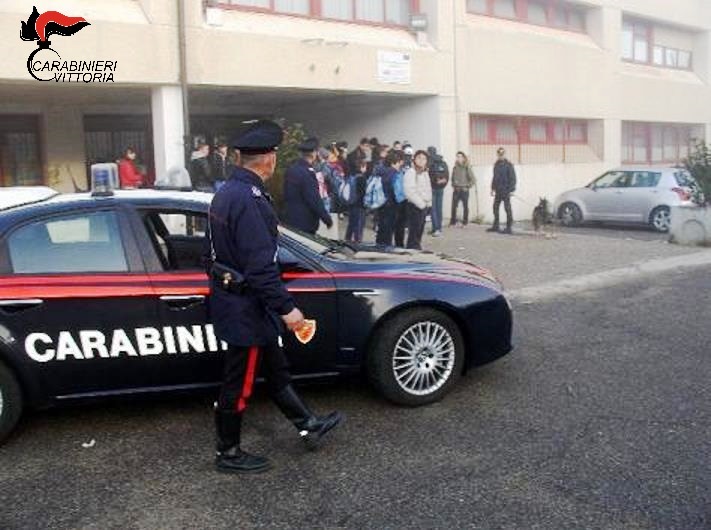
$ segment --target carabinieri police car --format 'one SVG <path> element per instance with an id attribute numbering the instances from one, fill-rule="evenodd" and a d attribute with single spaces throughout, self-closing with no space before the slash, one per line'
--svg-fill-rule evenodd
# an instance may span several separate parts
<path id="1" fill-rule="evenodd" d="M 44 408 L 72 400 L 204 388 L 218 385 L 224 344 L 218 340 L 208 319 L 205 302 L 210 290 L 204 268 L 206 214 L 212 195 L 193 191 L 128 190 L 97 194 L 60 194 L 49 188 L 6 188 L 0 192 L 0 441 L 10 433 L 25 408 Z M 467 368 L 487 363 L 511 351 L 512 313 L 499 283 L 490 273 L 472 264 L 428 253 L 347 244 L 282 228 L 278 256 L 284 280 L 306 317 L 318 321 L 315 338 L 304 346 L 292 336 L 284 336 L 284 344 L 296 379 L 331 377 L 366 373 L 377 389 L 393 402 L 414 407 L 443 398 Z"/>

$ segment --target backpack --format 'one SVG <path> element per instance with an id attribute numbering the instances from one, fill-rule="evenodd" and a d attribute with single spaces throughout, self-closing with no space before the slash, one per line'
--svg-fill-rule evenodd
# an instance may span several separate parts
<path id="1" fill-rule="evenodd" d="M 402 170 L 397 172 L 393 178 L 393 187 L 395 199 L 398 204 L 405 202 L 406 198 L 404 188 L 404 173 Z"/>
<path id="2" fill-rule="evenodd" d="M 364 203 L 365 208 L 372 210 L 377 209 L 384 205 L 387 201 L 384 190 L 381 177 L 377 175 L 371 175 L 367 181 Z"/>
<path id="3" fill-rule="evenodd" d="M 448 169 L 446 164 L 441 157 L 434 158 L 429 167 L 430 174 L 434 174 L 437 176 L 448 176 Z"/>
<path id="4" fill-rule="evenodd" d="M 354 206 L 357 201 L 357 175 L 352 175 L 347 177 L 346 177 L 340 185 L 338 191 L 338 196 L 341 203 L 345 206 Z"/>

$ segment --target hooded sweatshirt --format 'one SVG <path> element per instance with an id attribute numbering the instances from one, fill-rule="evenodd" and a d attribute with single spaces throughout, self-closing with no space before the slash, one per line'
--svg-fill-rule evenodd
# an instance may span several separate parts
<path id="1" fill-rule="evenodd" d="M 475 176 L 471 167 L 467 161 L 463 164 L 456 163 L 452 173 L 452 185 L 456 188 L 463 188 L 468 189 L 475 185 L 476 181 Z"/>
<path id="2" fill-rule="evenodd" d="M 419 209 L 423 209 L 432 206 L 432 188 L 428 171 L 417 172 L 415 167 L 410 167 L 405 173 L 403 179 L 403 185 L 405 194 L 407 201 L 414 205 Z"/>

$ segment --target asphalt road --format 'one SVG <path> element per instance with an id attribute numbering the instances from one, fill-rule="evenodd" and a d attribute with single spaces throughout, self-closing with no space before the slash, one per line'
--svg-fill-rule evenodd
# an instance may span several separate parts
<path id="1" fill-rule="evenodd" d="M 190 397 L 66 409 L 31 415 L 0 452 L 0 528 L 365 528 L 520 528 L 711 529 L 711 326 L 711 269 L 659 277 L 553 302 L 516 307 L 516 353 L 469 374 L 444 401 L 424 409 L 402 409 L 383 402 L 364 384 L 332 385 L 306 389 L 305 395 L 318 411 L 336 407 L 348 414 L 348 422 L 318 454 L 305 453 L 292 429 L 261 394 L 247 416 L 246 448 L 270 454 L 276 467 L 267 474 L 247 477 L 224 476 L 213 472 L 211 458 L 212 431 L 208 397 Z M 81 445 L 93 439 L 97 442 L 89 449 Z"/>

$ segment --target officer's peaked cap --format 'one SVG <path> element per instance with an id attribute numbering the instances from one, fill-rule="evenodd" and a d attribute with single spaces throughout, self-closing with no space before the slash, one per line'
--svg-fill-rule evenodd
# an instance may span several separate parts
<path id="1" fill-rule="evenodd" d="M 268 120 L 259 120 L 251 125 L 248 129 L 233 139 L 232 145 L 242 153 L 247 154 L 263 154 L 278 150 L 278 146 L 282 143 L 284 134 L 282 128 L 275 122 Z"/>
<path id="2" fill-rule="evenodd" d="M 312 152 L 318 150 L 319 146 L 319 140 L 314 137 L 309 137 L 301 143 L 298 147 L 299 151 L 304 152 Z"/>

